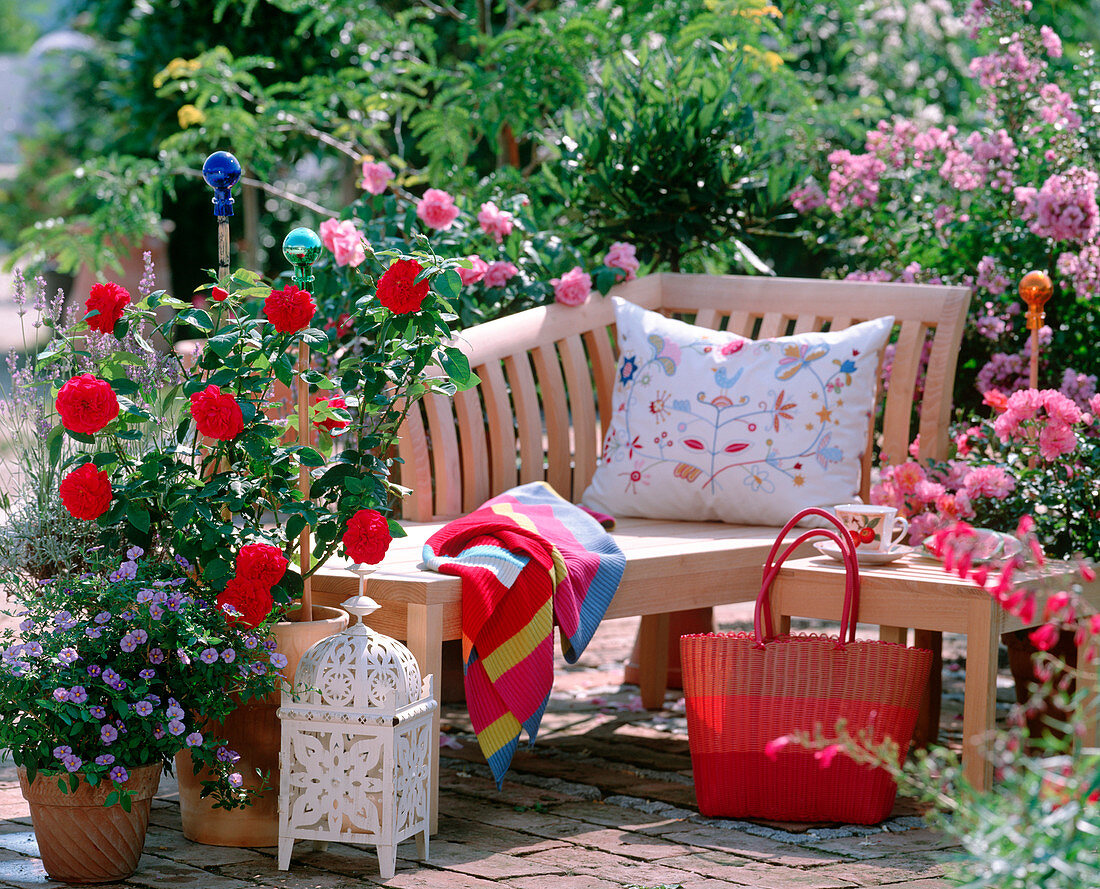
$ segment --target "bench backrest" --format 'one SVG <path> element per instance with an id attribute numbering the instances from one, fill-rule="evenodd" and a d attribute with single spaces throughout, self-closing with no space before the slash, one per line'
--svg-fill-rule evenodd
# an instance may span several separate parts
<path id="1" fill-rule="evenodd" d="M 408 416 L 399 441 L 401 483 L 413 489 L 401 512 L 409 522 L 451 518 L 475 509 L 488 498 L 518 484 L 544 480 L 563 495 L 578 501 L 593 475 L 610 414 L 616 360 L 612 301 L 594 293 L 584 307 L 542 306 L 467 329 L 455 337 L 482 382 L 452 399 L 430 394 Z M 659 273 L 618 286 L 612 293 L 644 307 L 712 329 L 722 329 L 758 339 L 812 331 L 837 330 L 871 318 L 894 315 L 897 325 L 896 347 L 884 406 L 867 437 L 877 436 L 880 454 L 894 461 L 904 460 L 914 432 L 919 430 L 921 458 L 944 458 L 947 447 L 953 383 L 969 300 L 968 288 L 846 281 Z M 912 429 L 914 393 L 926 337 L 932 341 L 916 430 Z M 862 488 L 865 499 L 870 486 L 871 446 L 865 453 Z"/>

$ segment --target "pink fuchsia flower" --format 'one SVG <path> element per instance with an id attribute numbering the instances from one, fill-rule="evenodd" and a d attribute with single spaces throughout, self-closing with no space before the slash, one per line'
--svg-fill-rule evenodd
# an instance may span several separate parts
<path id="1" fill-rule="evenodd" d="M 635 279 L 640 263 L 636 256 L 636 247 L 628 242 L 613 242 L 604 259 L 604 265 L 608 267 L 623 270 L 626 274 L 625 280 L 629 281 Z"/>
<path id="2" fill-rule="evenodd" d="M 363 178 L 359 186 L 372 195 L 379 195 L 385 191 L 389 182 L 395 178 L 394 172 L 387 164 L 380 162 L 364 161 L 362 165 L 362 172 Z"/>
<path id="3" fill-rule="evenodd" d="M 484 273 L 483 279 L 487 287 L 503 287 L 513 277 L 518 274 L 518 268 L 510 262 L 506 261 L 494 261 L 488 265 Z"/>
<path id="4" fill-rule="evenodd" d="M 427 190 L 417 204 L 416 211 L 417 216 L 430 228 L 437 230 L 444 230 L 450 228 L 459 214 L 459 210 L 455 204 L 454 197 L 443 190 L 431 188 Z"/>
<path id="5" fill-rule="evenodd" d="M 814 759 L 817 761 L 820 768 L 828 768 L 832 763 L 838 753 L 842 751 L 839 744 L 832 744 L 814 753 Z"/>
<path id="6" fill-rule="evenodd" d="M 486 273 L 489 268 L 489 264 L 476 255 L 471 255 L 465 258 L 471 263 L 470 269 L 459 267 L 456 270 L 463 284 L 467 286 L 474 284 L 484 279 Z"/>
<path id="7" fill-rule="evenodd" d="M 826 204 L 826 195 L 816 180 L 810 179 L 801 186 L 791 191 L 789 198 L 796 211 L 801 214 L 806 214 Z"/>
<path id="8" fill-rule="evenodd" d="M 587 300 L 592 289 L 591 277 L 580 267 L 576 266 L 560 278 L 551 279 L 550 283 L 554 287 L 555 300 L 564 305 L 573 307 L 582 305 Z"/>
<path id="9" fill-rule="evenodd" d="M 787 747 L 791 743 L 791 739 L 787 736 L 780 736 L 767 742 L 764 749 L 765 754 L 771 761 L 776 761 L 780 751 Z"/>
<path id="10" fill-rule="evenodd" d="M 502 210 L 492 201 L 483 203 L 477 216 L 478 223 L 484 232 L 493 236 L 498 244 L 513 231 L 514 224 L 514 216 L 510 213 Z"/>
<path id="11" fill-rule="evenodd" d="M 1050 650 L 1057 642 L 1060 635 L 1059 628 L 1052 624 L 1045 624 L 1028 634 L 1029 638 L 1036 648 L 1045 651 Z"/>
<path id="12" fill-rule="evenodd" d="M 363 237 L 352 220 L 339 221 L 334 218 L 321 223 L 320 232 L 322 242 L 334 255 L 335 261 L 338 266 L 347 266 L 356 267 L 364 261 L 366 255 L 363 244 Z"/>
<path id="13" fill-rule="evenodd" d="M 1012 477 L 1007 474 L 1003 467 L 997 466 L 984 466 L 971 469 L 963 479 L 964 488 L 969 498 L 986 497 L 996 499 L 1004 499 L 1015 487 L 1015 482 Z"/>

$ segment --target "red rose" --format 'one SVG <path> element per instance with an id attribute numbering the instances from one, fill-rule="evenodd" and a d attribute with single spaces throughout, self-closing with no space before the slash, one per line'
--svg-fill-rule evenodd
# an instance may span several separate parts
<path id="1" fill-rule="evenodd" d="M 72 378 L 61 387 L 55 402 L 63 427 L 72 432 L 90 434 L 98 432 L 119 415 L 119 403 L 109 383 L 90 374 L 86 373 Z"/>
<path id="2" fill-rule="evenodd" d="M 257 543 L 243 546 L 236 557 L 236 575 L 241 578 L 253 580 L 265 585 L 269 588 L 278 582 L 286 571 L 288 560 L 280 549 L 270 544 Z"/>
<path id="3" fill-rule="evenodd" d="M 337 435 L 347 430 L 349 423 L 332 417 L 321 420 L 314 420 L 314 425 L 324 429 L 333 435 Z M 347 406 L 345 399 L 339 396 L 326 397 L 318 396 L 314 402 L 315 406 L 346 410 Z"/>
<path id="4" fill-rule="evenodd" d="M 387 521 L 378 511 L 370 509 L 360 509 L 350 520 L 342 539 L 347 554 L 354 562 L 374 564 L 382 561 L 392 540 Z"/>
<path id="5" fill-rule="evenodd" d="M 95 315 L 85 319 L 91 329 L 106 333 L 112 332 L 115 325 L 121 317 L 125 306 L 130 303 L 131 298 L 129 292 L 121 285 L 111 282 L 93 284 L 85 304 L 88 312 L 99 312 Z"/>
<path id="6" fill-rule="evenodd" d="M 272 290 L 264 304 L 264 313 L 279 333 L 294 333 L 307 327 L 316 311 L 316 307 L 308 291 L 301 290 L 296 286 L 291 284 L 282 290 Z"/>
<path id="7" fill-rule="evenodd" d="M 243 431 L 243 416 L 241 408 L 232 395 L 222 393 L 219 387 L 209 384 L 203 391 L 190 395 L 191 413 L 200 434 L 213 438 L 227 441 L 234 438 Z"/>
<path id="8" fill-rule="evenodd" d="M 224 289 L 215 285 L 211 292 L 211 298 L 213 301 L 222 302 L 228 297 L 228 292 Z"/>
<path id="9" fill-rule="evenodd" d="M 417 276 L 424 270 L 416 260 L 396 260 L 378 281 L 377 296 L 380 303 L 397 315 L 418 311 L 429 290 L 429 282 L 425 280 L 414 283 Z"/>
<path id="10" fill-rule="evenodd" d="M 274 602 L 269 587 L 256 579 L 237 576 L 230 579 L 226 587 L 216 598 L 217 605 L 226 615 L 227 623 L 239 623 L 250 628 L 256 627 L 269 616 L 274 606 Z M 225 611 L 226 606 L 231 606 L 239 615 L 232 615 Z"/>
<path id="11" fill-rule="evenodd" d="M 108 473 L 97 469 L 93 463 L 88 462 L 66 475 L 59 485 L 59 495 L 66 509 L 76 518 L 91 521 L 106 512 L 111 502 L 113 493 Z"/>

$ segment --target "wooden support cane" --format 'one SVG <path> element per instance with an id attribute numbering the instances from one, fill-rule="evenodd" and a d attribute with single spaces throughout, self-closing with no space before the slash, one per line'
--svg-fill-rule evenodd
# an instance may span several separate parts
<path id="1" fill-rule="evenodd" d="M 202 168 L 203 179 L 214 191 L 213 203 L 218 225 L 218 281 L 223 283 L 230 273 L 230 242 L 229 217 L 233 215 L 234 200 L 231 191 L 240 179 L 242 168 L 235 156 L 225 151 L 217 151 L 207 157 Z"/>
<path id="2" fill-rule="evenodd" d="M 283 243 L 283 255 L 292 266 L 295 286 L 308 291 L 314 282 L 311 267 L 321 254 L 323 246 L 318 234 L 307 228 L 296 228 L 287 235 Z M 297 432 L 299 446 L 307 446 L 311 444 L 309 413 L 308 383 L 302 377 L 309 368 L 309 345 L 300 341 L 296 374 L 297 394 Z M 311 563 L 311 529 L 307 523 L 299 537 L 300 567 L 303 578 L 303 589 L 298 620 L 303 621 L 312 621 L 311 577 L 307 576 Z M 309 499 L 311 480 L 309 468 L 300 462 L 299 471 L 299 488 L 304 501 Z"/>

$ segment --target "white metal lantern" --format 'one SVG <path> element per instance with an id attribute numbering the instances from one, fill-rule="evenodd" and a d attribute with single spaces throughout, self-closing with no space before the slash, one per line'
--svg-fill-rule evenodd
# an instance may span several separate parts
<path id="1" fill-rule="evenodd" d="M 282 728 L 278 866 L 288 870 L 294 840 L 305 839 L 376 845 L 382 878 L 395 875 L 397 844 L 415 834 L 419 858 L 428 858 L 431 744 L 439 740 L 432 737 L 433 676 L 421 679 L 419 667 L 410 650 L 394 639 L 375 632 L 362 619 L 380 606 L 364 595 L 366 576 L 372 568 L 357 565 L 350 569 L 361 577 L 359 595 L 342 603 L 354 622 L 344 631 L 315 643 L 302 657 L 295 675 L 294 695 L 283 692 L 279 714 Z"/>

